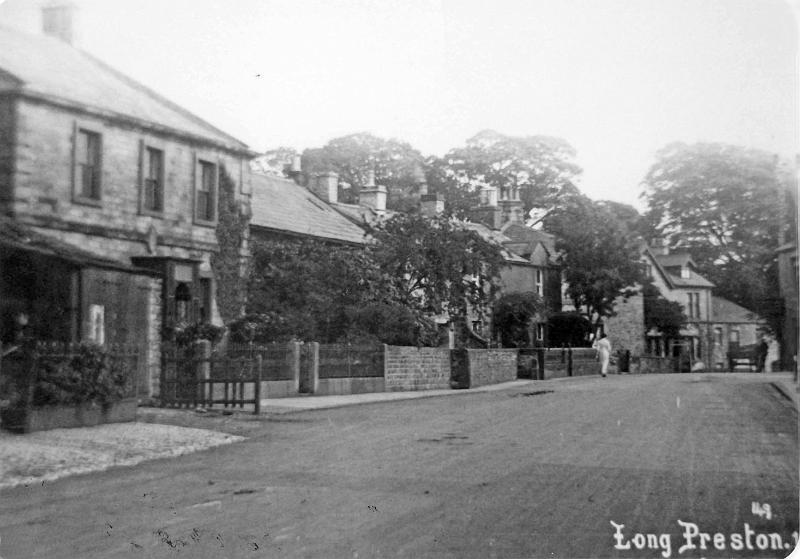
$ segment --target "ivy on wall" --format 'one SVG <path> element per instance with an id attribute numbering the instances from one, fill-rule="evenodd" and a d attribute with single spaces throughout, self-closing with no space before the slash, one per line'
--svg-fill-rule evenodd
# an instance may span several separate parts
<path id="1" fill-rule="evenodd" d="M 246 283 L 247 271 L 239 252 L 246 239 L 249 217 L 244 214 L 240 205 L 236 198 L 236 184 L 223 165 L 220 170 L 218 194 L 218 221 L 216 229 L 219 251 L 212 255 L 210 263 L 216 279 L 216 300 L 219 313 L 226 324 L 240 317 L 244 311 L 246 296 Z"/>

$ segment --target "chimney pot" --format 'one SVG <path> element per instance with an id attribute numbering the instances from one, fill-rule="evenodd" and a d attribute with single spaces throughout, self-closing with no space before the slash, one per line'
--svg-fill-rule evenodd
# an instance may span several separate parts
<path id="1" fill-rule="evenodd" d="M 296 173 L 300 173 L 302 169 L 301 162 L 301 156 L 299 155 L 295 155 L 292 159 L 291 168 L 291 172 Z"/>
<path id="2" fill-rule="evenodd" d="M 42 7 L 42 29 L 45 34 L 65 42 L 70 45 L 74 44 L 76 39 L 75 26 L 75 21 L 74 23 L 76 8 L 72 2 L 53 2 Z"/>
<path id="3" fill-rule="evenodd" d="M 444 209 L 444 199 L 438 192 L 433 194 L 426 194 L 420 197 L 420 213 L 426 217 L 431 218 L 443 213 Z"/>
<path id="4" fill-rule="evenodd" d="M 371 186 L 366 186 L 361 189 L 359 193 L 359 203 L 363 206 L 371 208 L 379 215 L 385 213 L 387 196 L 388 192 L 385 186 L 380 185 L 376 186 L 374 184 Z"/>
<path id="5" fill-rule="evenodd" d="M 375 186 L 375 173 L 374 169 L 372 169 L 367 172 L 366 185 L 365 183 L 364 188 L 374 188 Z"/>
<path id="6" fill-rule="evenodd" d="M 329 203 L 338 203 L 338 174 L 334 172 L 327 172 L 325 173 L 320 173 L 311 178 L 309 184 L 310 190 L 323 200 Z"/>

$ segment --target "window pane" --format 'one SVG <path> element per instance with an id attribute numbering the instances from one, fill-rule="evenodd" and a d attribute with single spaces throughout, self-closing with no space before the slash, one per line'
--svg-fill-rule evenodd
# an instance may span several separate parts
<path id="1" fill-rule="evenodd" d="M 198 191 L 197 196 L 197 217 L 201 219 L 208 219 L 208 192 Z"/>
<path id="2" fill-rule="evenodd" d="M 163 158 L 163 152 L 159 150 L 151 148 L 147 148 L 147 166 L 145 184 L 145 208 L 152 211 L 159 211 L 163 210 L 163 182 L 162 178 Z"/>
<path id="3" fill-rule="evenodd" d="M 93 166 L 97 164 L 99 160 L 99 140 L 97 135 L 92 133 L 86 133 L 86 157 L 87 163 Z"/>
<path id="4" fill-rule="evenodd" d="M 80 164 L 84 164 L 88 163 L 87 155 L 88 151 L 88 134 L 84 131 L 79 131 L 77 139 L 76 154 L 77 162 Z"/>
<path id="5" fill-rule="evenodd" d="M 216 166 L 204 161 L 200 161 L 200 183 L 198 186 L 197 198 L 198 202 L 197 209 L 197 217 L 204 220 L 211 221 L 215 220 L 215 206 L 214 202 L 216 193 Z"/>
<path id="6" fill-rule="evenodd" d="M 97 198 L 96 179 L 95 168 L 87 164 L 80 164 L 81 188 L 81 195 L 90 198 Z"/>
<path id="7" fill-rule="evenodd" d="M 78 168 L 78 178 L 81 197 L 96 199 L 100 199 L 100 135 L 84 130 L 79 130 L 76 140 L 77 144 L 76 149 L 76 161 Z"/>

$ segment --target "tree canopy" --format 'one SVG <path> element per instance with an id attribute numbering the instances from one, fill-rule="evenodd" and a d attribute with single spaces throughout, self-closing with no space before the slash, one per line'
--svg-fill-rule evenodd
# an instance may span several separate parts
<path id="1" fill-rule="evenodd" d="M 494 296 L 495 281 L 503 261 L 500 249 L 457 222 L 443 218 L 427 219 L 417 214 L 399 214 L 372 229 L 373 243 L 367 246 L 343 246 L 310 240 L 252 240 L 253 263 L 247 303 L 247 315 L 231 327 L 237 339 L 256 339 L 260 341 L 274 341 L 292 338 L 330 343 L 343 340 L 366 339 L 388 343 L 437 345 L 438 337 L 430 316 L 447 313 L 451 318 L 466 317 L 468 312 L 484 312 Z"/>
<path id="2" fill-rule="evenodd" d="M 568 285 L 566 292 L 576 308 L 582 311 L 595 323 L 599 323 L 603 317 L 613 316 L 615 301 L 619 296 L 626 297 L 636 293 L 636 285 L 643 282 L 643 269 L 640 259 L 639 239 L 629 234 L 625 225 L 602 203 L 595 202 L 582 195 L 566 196 L 544 219 L 545 229 L 556 236 L 556 248 L 564 279 Z"/>
<path id="3" fill-rule="evenodd" d="M 541 296 L 533 292 L 526 292 L 522 293 L 507 293 L 498 298 L 493 305 L 493 318 L 492 322 L 495 332 L 499 335 L 502 347 L 530 347 L 533 341 L 529 331 L 532 319 L 538 314 L 543 314 L 546 310 L 546 306 Z"/>
<path id="4" fill-rule="evenodd" d="M 302 155 L 302 169 L 310 173 L 327 172 L 332 171 L 338 173 L 341 182 L 349 185 L 349 193 L 345 197 L 345 201 L 354 202 L 362 186 L 367 184 L 368 174 L 374 170 L 376 183 L 386 186 L 389 191 L 389 207 L 397 207 L 424 179 L 424 156 L 408 143 L 395 139 L 383 139 L 368 133 L 361 132 L 333 139 L 320 148 L 306 149 Z"/>
<path id="5" fill-rule="evenodd" d="M 548 136 L 509 136 L 490 130 L 484 130 L 467 140 L 465 146 L 450 150 L 443 158 L 443 165 L 448 175 L 465 189 L 475 191 L 485 184 L 496 187 L 500 192 L 507 191 L 510 198 L 518 194 L 523 203 L 526 212 L 535 206 L 549 203 L 563 194 L 578 192 L 573 181 L 581 173 L 581 169 L 574 161 L 576 154 L 574 148 L 562 139 Z"/>
<path id="6" fill-rule="evenodd" d="M 776 296 L 778 292 L 775 251 L 780 241 L 780 232 L 788 220 L 784 204 L 791 184 L 791 172 L 788 163 L 767 152 L 719 143 L 700 143 L 696 144 L 672 143 L 660 150 L 644 181 L 643 197 L 649 206 L 645 216 L 651 230 L 668 240 L 670 246 L 688 249 L 703 274 L 716 285 L 715 293 L 764 316 L 777 331 L 780 327 L 780 306 Z"/>
<path id="7" fill-rule="evenodd" d="M 652 281 L 647 281 L 642 288 L 642 292 L 644 300 L 644 314 L 646 330 L 656 329 L 667 338 L 678 338 L 682 327 L 688 322 L 683 310 L 683 306 L 679 303 L 665 299 Z"/>
<path id="8" fill-rule="evenodd" d="M 464 227 L 461 223 L 442 216 L 430 219 L 418 214 L 399 214 L 374 228 L 372 234 L 376 242 L 370 248 L 372 257 L 386 278 L 391 280 L 391 300 L 423 313 L 434 314 L 448 313 L 452 317 L 466 317 L 470 311 L 484 312 L 494 297 L 496 279 L 503 263 L 503 256 L 499 247 L 483 239 L 475 232 Z"/>

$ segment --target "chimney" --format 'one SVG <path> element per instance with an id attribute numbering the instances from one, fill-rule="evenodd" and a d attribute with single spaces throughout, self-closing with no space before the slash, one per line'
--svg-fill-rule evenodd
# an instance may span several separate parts
<path id="1" fill-rule="evenodd" d="M 498 205 L 498 193 L 497 188 L 489 185 L 484 185 L 480 191 L 480 198 L 482 206 L 493 206 L 493 207 Z"/>
<path id="2" fill-rule="evenodd" d="M 499 230 L 503 224 L 503 214 L 502 210 L 498 205 L 498 189 L 490 185 L 484 185 L 480 191 L 480 205 L 470 210 L 470 220 L 477 223 L 480 223 L 494 230 Z"/>
<path id="3" fill-rule="evenodd" d="M 377 214 L 382 215 L 386 211 L 387 190 L 385 186 L 379 185 L 375 186 L 375 175 L 374 170 L 370 170 L 367 175 L 367 183 L 359 190 L 359 201 L 360 205 L 373 209 Z"/>
<path id="4" fill-rule="evenodd" d="M 438 192 L 433 194 L 425 194 L 421 196 L 420 203 L 420 213 L 426 217 L 431 218 L 441 214 L 444 210 L 444 199 Z"/>
<path id="5" fill-rule="evenodd" d="M 70 45 L 74 44 L 76 40 L 75 20 L 76 6 L 71 2 L 68 1 L 64 2 L 53 2 L 42 7 L 42 27 L 44 34 L 58 39 Z"/>
<path id="6" fill-rule="evenodd" d="M 424 196 L 429 194 L 428 190 L 428 186 L 423 169 L 419 166 L 416 166 L 413 175 L 415 184 L 417 188 L 417 192 L 420 197 Z"/>
<path id="7" fill-rule="evenodd" d="M 338 203 L 338 174 L 334 172 L 327 172 L 314 175 L 309 182 L 310 190 L 323 200 L 329 203 Z"/>
<path id="8" fill-rule="evenodd" d="M 650 248 L 651 253 L 655 256 L 665 256 L 669 255 L 669 248 L 667 240 L 662 238 L 657 238 L 652 240 Z"/>

